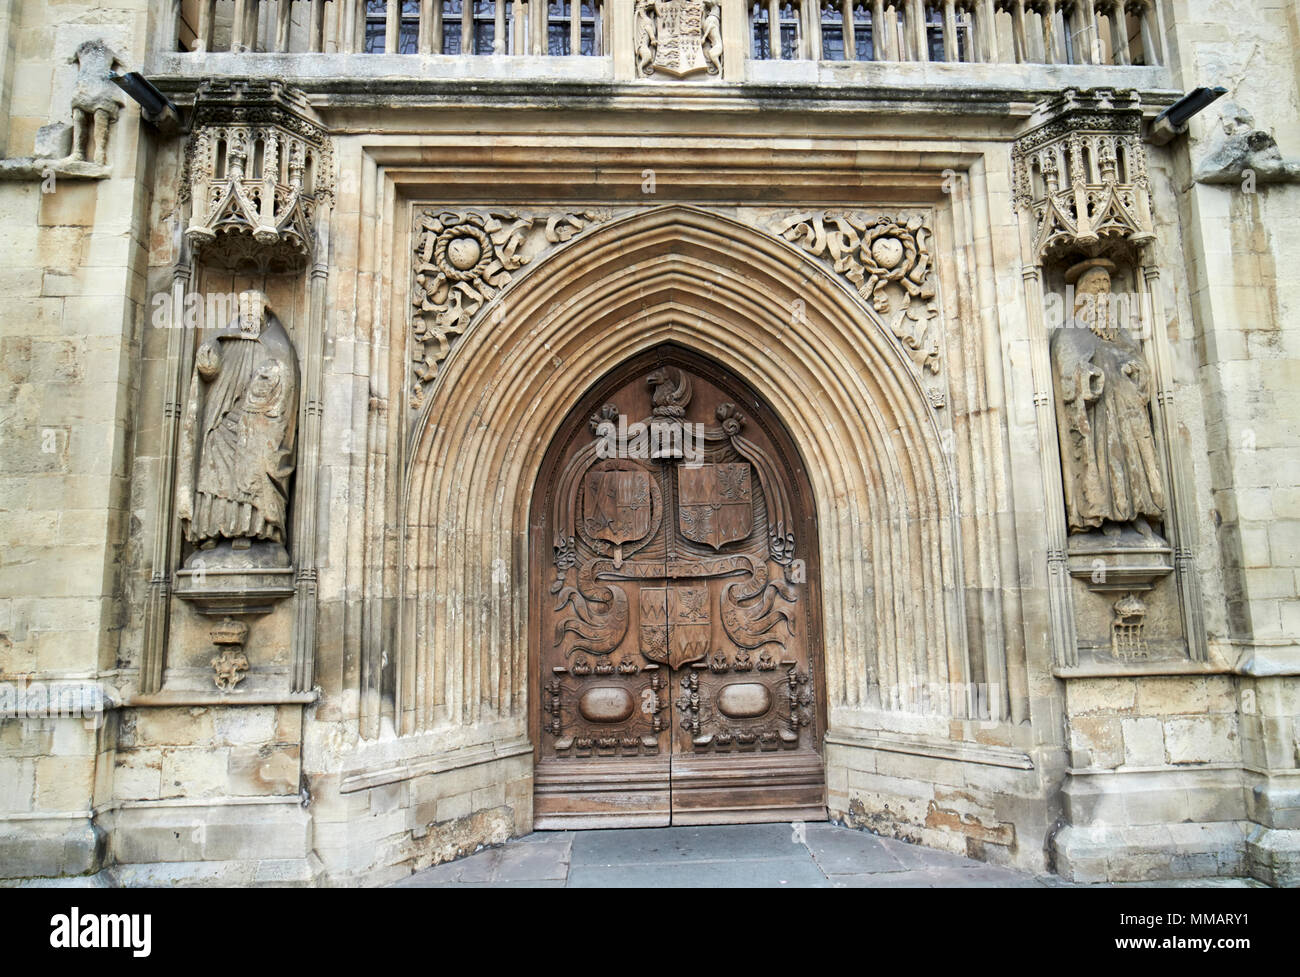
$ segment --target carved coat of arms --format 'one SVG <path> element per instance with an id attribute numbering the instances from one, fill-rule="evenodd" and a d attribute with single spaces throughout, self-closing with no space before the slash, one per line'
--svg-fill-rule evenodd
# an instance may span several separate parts
<path id="1" fill-rule="evenodd" d="M 701 660 L 707 655 L 711 636 L 709 597 L 708 587 L 699 585 L 643 588 L 640 592 L 640 646 L 642 655 L 648 660 L 668 665 L 675 669 L 692 662 Z"/>
<path id="2" fill-rule="evenodd" d="M 723 545 L 745 539 L 751 533 L 753 522 L 753 505 L 750 466 L 746 463 L 708 464 L 693 468 L 683 466 L 679 470 L 679 526 L 684 538 L 720 549 Z"/>
<path id="3" fill-rule="evenodd" d="M 636 11 L 637 34 L 636 39 L 637 60 L 640 73 L 648 75 L 658 72 L 676 77 L 683 77 L 703 70 L 715 74 L 721 70 L 722 46 L 720 20 L 720 4 L 715 0 L 638 0 Z"/>
<path id="4" fill-rule="evenodd" d="M 588 536 L 614 544 L 616 567 L 622 563 L 621 548 L 623 544 L 643 539 L 651 529 L 651 493 L 649 472 L 641 470 L 598 470 L 587 473 L 585 480 L 584 507 L 584 527 Z"/>

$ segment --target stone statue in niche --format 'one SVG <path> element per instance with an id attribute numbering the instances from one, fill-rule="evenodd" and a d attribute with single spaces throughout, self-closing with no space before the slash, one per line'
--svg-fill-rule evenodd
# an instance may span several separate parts
<path id="1" fill-rule="evenodd" d="M 1068 527 L 1071 534 L 1100 530 L 1106 536 L 1117 537 L 1127 524 L 1149 541 L 1156 538 L 1150 523 L 1164 521 L 1166 491 L 1156 453 L 1149 402 L 1151 374 L 1138 343 L 1115 320 L 1110 283 L 1115 264 L 1097 257 L 1074 265 L 1066 274 L 1067 283 L 1077 286 L 1073 322 L 1053 334 L 1050 348 Z"/>
<path id="2" fill-rule="evenodd" d="M 197 548 L 186 565 L 212 568 L 230 566 L 287 566 L 286 533 L 290 477 L 294 470 L 299 370 L 290 340 L 278 318 L 267 309 L 261 292 L 243 292 L 236 319 L 199 347 L 186 410 L 179 467 L 178 510 L 186 540 Z"/>

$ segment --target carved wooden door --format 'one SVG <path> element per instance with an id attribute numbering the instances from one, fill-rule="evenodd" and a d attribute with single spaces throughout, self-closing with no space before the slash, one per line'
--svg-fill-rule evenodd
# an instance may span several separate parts
<path id="1" fill-rule="evenodd" d="M 534 822 L 539 829 L 825 818 L 820 663 L 815 564 L 815 526 L 804 475 L 788 436 L 739 380 L 671 346 L 635 361 L 601 384 L 566 423 L 543 466 L 532 517 L 532 666 L 538 681 L 533 710 L 537 741 Z"/>

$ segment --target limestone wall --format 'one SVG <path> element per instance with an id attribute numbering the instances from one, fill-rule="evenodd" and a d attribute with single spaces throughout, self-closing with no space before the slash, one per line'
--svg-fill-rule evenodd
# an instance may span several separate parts
<path id="1" fill-rule="evenodd" d="M 148 171 L 153 152 L 135 114 L 126 110 L 110 132 L 106 178 L 86 179 L 55 173 L 0 185 L 0 234 L 8 244 L 0 279 L 0 369 L 4 376 L 0 422 L 0 522 L 4 553 L 0 568 L 0 668 L 12 691 L 53 680 L 69 682 L 82 703 L 76 685 L 117 684 L 122 616 L 122 561 L 133 536 L 131 500 L 135 439 L 142 420 L 133 408 L 139 394 L 150 186 L 139 175 Z M 4 721 L 0 765 L 5 799 L 0 808 L 0 862 L 5 876 L 79 874 L 98 870 L 104 845 L 92 812 L 112 807 L 112 727 L 91 717 Z M 31 155 L 37 128 L 53 122 L 71 122 L 70 101 L 79 69 L 71 60 L 82 42 L 101 38 L 124 60 L 139 63 L 147 49 L 149 5 L 143 1 L 76 5 L 6 4 L 0 12 L 4 145 L 9 156 Z"/>
<path id="2" fill-rule="evenodd" d="M 0 878 L 93 874 L 128 883 L 381 883 L 531 829 L 533 758 L 526 532 L 535 469 L 565 411 L 599 375 L 652 342 L 679 341 L 739 365 L 799 439 L 817 499 L 825 610 L 828 816 L 862 828 L 1006 864 L 1087 881 L 1242 875 L 1293 885 L 1300 832 L 1300 463 L 1297 432 L 1297 184 L 1204 185 L 1192 173 L 1215 139 L 1221 104 L 1192 121 L 1190 135 L 1146 151 L 1163 321 L 1170 451 L 1186 469 L 1178 568 L 1155 589 L 1151 626 L 1174 651 L 1152 662 L 1066 661 L 1063 646 L 1109 627 L 1109 605 L 1078 580 L 1052 580 L 1059 471 L 1036 290 L 1062 286 L 1060 268 L 1037 269 L 1016 189 L 1014 143 L 1036 119 L 1035 103 L 1065 85 L 1137 87 L 1146 123 L 1184 89 L 1223 82 L 1288 154 L 1300 155 L 1295 4 L 1163 2 L 1169 67 L 730 63 L 720 79 L 635 81 L 630 36 L 566 76 L 547 58 L 487 59 L 470 94 L 465 60 L 176 53 L 157 39 L 168 3 L 21 4 L 0 2 L 0 96 L 9 158 L 31 155 L 41 126 L 69 121 L 79 44 L 100 37 L 128 68 L 143 66 L 186 111 L 209 76 L 276 75 L 300 84 L 334 147 L 336 187 L 321 211 L 319 251 L 295 271 L 223 272 L 186 251 L 185 138 L 146 129 L 129 101 L 111 130 L 106 170 L 0 180 L 0 230 L 11 246 L 0 274 L 0 677 L 12 686 L 60 679 L 110 693 L 89 717 L 0 719 Z M 213 618 L 171 592 L 180 560 L 169 453 L 199 335 L 158 311 L 176 296 L 234 295 L 259 288 L 292 340 L 304 377 L 291 539 L 296 592 L 250 622 L 249 671 L 232 692 L 213 686 Z M 518 213 L 534 220 L 503 298 L 435 356 L 411 334 L 414 229 L 424 209 Z M 800 217 L 842 211 L 918 219 L 932 234 L 936 370 L 859 297 L 832 254 L 799 233 Z M 727 24 L 728 57 L 746 48 L 742 30 Z"/>

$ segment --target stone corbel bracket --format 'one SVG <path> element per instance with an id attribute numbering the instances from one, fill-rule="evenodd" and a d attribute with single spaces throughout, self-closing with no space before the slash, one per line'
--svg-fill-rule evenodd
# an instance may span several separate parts
<path id="1" fill-rule="evenodd" d="M 334 199 L 335 169 L 332 144 L 327 131 L 301 92 L 271 79 L 231 79 L 204 82 L 196 94 L 191 136 L 186 148 L 180 199 L 193 205 L 185 235 L 200 262 L 235 271 L 288 272 L 305 269 L 316 255 L 316 209 Z"/>
<path id="2" fill-rule="evenodd" d="M 932 231 L 921 214 L 882 215 L 853 211 L 818 211 L 798 213 L 777 219 L 770 229 L 778 236 L 814 256 L 852 287 L 862 302 L 890 329 L 921 379 L 932 408 L 943 408 L 947 402 L 940 318 L 931 252 Z"/>
<path id="3" fill-rule="evenodd" d="M 500 292 L 515 280 L 516 272 L 534 259 L 564 246 L 579 233 L 610 218 L 610 210 L 588 209 L 578 212 L 530 214 L 512 211 L 459 211 L 427 209 L 416 213 L 413 221 L 410 409 L 418 411 L 458 337 L 470 327 Z"/>
<path id="4" fill-rule="evenodd" d="M 1097 254 L 1118 241 L 1140 246 L 1154 240 L 1146 157 L 1141 133 L 1142 107 L 1137 92 L 1110 89 L 1068 90 L 1039 104 L 1031 128 L 1018 139 L 1013 150 L 1015 204 L 1033 216 L 1035 254 L 1039 261 L 1075 249 Z"/>

